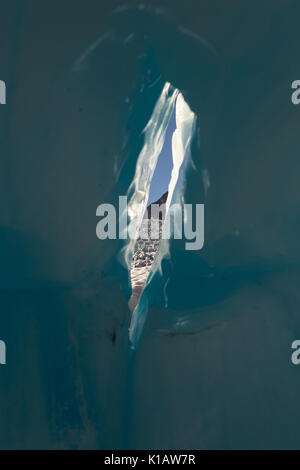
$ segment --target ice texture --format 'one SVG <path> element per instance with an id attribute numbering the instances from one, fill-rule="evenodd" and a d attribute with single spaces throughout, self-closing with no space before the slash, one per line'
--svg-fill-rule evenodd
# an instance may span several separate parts
<path id="1" fill-rule="evenodd" d="M 2 2 L 0 21 L 1 55 L 1 78 L 8 82 L 7 105 L 1 106 L 0 237 L 0 336 L 7 344 L 7 365 L 0 368 L 0 449 L 299 449 L 300 401 L 300 368 L 291 363 L 291 343 L 300 336 L 300 190 L 300 147 L 299 130 L 300 108 L 290 103 L 290 81 L 299 78 L 300 2 L 267 2 L 151 0 L 142 3 L 106 0 L 78 2 L 32 2 Z M 143 131 L 167 81 L 177 88 L 197 117 L 196 132 L 191 151 L 192 166 L 186 169 L 185 202 L 205 204 L 205 244 L 202 252 L 187 252 L 179 239 L 170 242 L 170 253 L 145 289 L 149 301 L 148 312 L 137 347 L 133 353 L 128 337 L 130 285 L 128 267 L 119 263 L 118 256 L 124 240 L 97 240 L 95 210 L 102 201 L 117 204 L 119 195 L 125 195 L 135 175 L 136 163 L 144 143 Z"/>

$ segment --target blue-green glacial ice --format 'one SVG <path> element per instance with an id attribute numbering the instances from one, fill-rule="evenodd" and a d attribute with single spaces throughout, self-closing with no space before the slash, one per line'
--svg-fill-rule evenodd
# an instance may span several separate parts
<path id="1" fill-rule="evenodd" d="M 291 83 L 300 78 L 299 49 L 299 2 L 250 2 L 198 0 L 98 1 L 49 2 L 12 0 L 1 7 L 0 28 L 1 79 L 6 83 L 6 105 L 1 105 L 0 128 L 0 338 L 6 344 L 6 364 L 0 365 L 0 449 L 298 449 L 300 410 L 299 402 L 300 368 L 291 363 L 291 343 L 300 336 L 300 248 L 299 135 L 300 109 L 291 102 Z M 129 195 L 130 221 L 143 218 L 151 180 L 169 121 L 177 103 L 183 111 L 173 138 L 176 163 L 168 193 L 182 204 L 205 204 L 205 228 L 203 249 L 187 251 L 184 240 L 174 239 L 161 243 L 159 263 L 151 271 L 129 328 L 130 274 L 132 246 L 121 239 L 98 240 L 96 208 L 104 202 L 118 206 L 119 196 Z"/>

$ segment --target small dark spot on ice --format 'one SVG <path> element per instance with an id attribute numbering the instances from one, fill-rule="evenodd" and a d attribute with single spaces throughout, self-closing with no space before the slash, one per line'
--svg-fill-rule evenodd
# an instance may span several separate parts
<path id="1" fill-rule="evenodd" d="M 116 340 L 116 330 L 114 329 L 113 331 L 109 333 L 109 336 L 113 344 L 115 344 Z"/>

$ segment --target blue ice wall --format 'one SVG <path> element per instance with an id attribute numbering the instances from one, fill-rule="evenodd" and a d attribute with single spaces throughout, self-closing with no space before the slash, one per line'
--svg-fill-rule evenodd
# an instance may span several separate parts
<path id="1" fill-rule="evenodd" d="M 290 363 L 290 344 L 300 336 L 299 297 L 299 198 L 299 110 L 290 100 L 290 81 L 300 78 L 299 49 L 299 6 L 296 2 L 176 1 L 149 1 L 144 3 L 94 0 L 50 2 L 12 0 L 1 5 L 0 30 L 1 77 L 7 84 L 7 105 L 1 106 L 0 139 L 0 222 L 0 337 L 7 343 L 7 364 L 0 367 L 0 448 L 115 449 L 119 448 L 242 449 L 299 448 L 299 370 Z M 167 309 L 159 277 L 152 280 L 147 320 L 134 358 L 128 352 L 128 272 L 117 260 L 120 242 L 96 239 L 96 207 L 102 202 L 115 202 L 120 194 L 125 194 L 134 175 L 136 161 L 143 144 L 143 130 L 166 80 L 182 91 L 184 97 L 200 120 L 192 146 L 193 166 L 187 171 L 186 202 L 205 202 L 205 245 L 201 252 L 187 252 L 180 240 L 171 243 L 170 258 L 163 263 L 163 276 L 169 277 Z"/>

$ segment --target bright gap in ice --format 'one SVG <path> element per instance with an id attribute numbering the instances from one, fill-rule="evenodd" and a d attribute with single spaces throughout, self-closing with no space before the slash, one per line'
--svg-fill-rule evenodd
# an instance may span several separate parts
<path id="1" fill-rule="evenodd" d="M 161 196 L 167 192 L 170 181 L 173 168 L 172 141 L 173 134 L 176 127 L 175 110 L 174 106 L 167 128 L 164 142 L 163 147 L 159 156 L 151 181 L 147 206 L 152 203 L 158 200 Z"/>
<path id="2" fill-rule="evenodd" d="M 130 220 L 128 228 L 136 233 L 136 238 L 129 241 L 125 247 L 124 252 L 125 261 L 128 267 L 132 294 L 128 304 L 131 312 L 130 329 L 130 337 L 132 344 L 136 343 L 142 328 L 147 312 L 148 299 L 144 299 L 143 291 L 156 271 L 161 269 L 161 261 L 169 252 L 169 240 L 160 240 L 162 231 L 163 219 L 171 204 L 183 202 L 183 186 L 185 169 L 190 153 L 190 144 L 194 129 L 196 117 L 185 101 L 180 91 L 167 82 L 164 87 L 160 96 L 157 101 L 150 119 L 144 131 L 144 145 L 138 157 L 134 178 L 128 190 L 129 195 L 128 212 Z M 164 204 L 163 217 L 159 216 L 157 233 L 153 234 L 149 209 L 153 203 Z M 151 216 L 153 220 L 153 211 Z"/>

